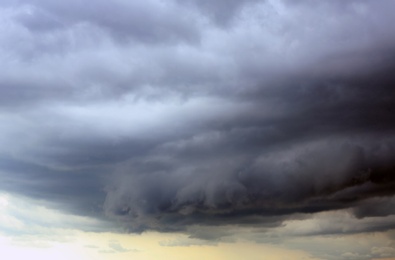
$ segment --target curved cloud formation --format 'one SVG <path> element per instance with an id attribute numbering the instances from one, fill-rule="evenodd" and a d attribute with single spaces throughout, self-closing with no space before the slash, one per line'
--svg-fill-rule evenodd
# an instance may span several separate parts
<path id="1" fill-rule="evenodd" d="M 371 217 L 377 222 L 366 222 L 354 232 L 393 229 L 393 224 L 377 225 L 381 218 L 391 217 L 395 190 L 395 75 L 395 33 L 392 29 L 394 1 L 251 1 L 144 1 L 94 1 L 89 5 L 76 0 L 64 3 L 49 1 L 8 1 L 0 3 L 0 58 L 4 67 L 0 72 L 0 181 L 2 190 L 42 199 L 76 214 L 122 220 L 133 233 L 149 229 L 165 231 L 190 231 L 193 225 L 242 225 L 266 228 L 279 226 L 284 221 L 308 217 L 313 213 L 341 210 L 351 211 L 356 220 Z"/>

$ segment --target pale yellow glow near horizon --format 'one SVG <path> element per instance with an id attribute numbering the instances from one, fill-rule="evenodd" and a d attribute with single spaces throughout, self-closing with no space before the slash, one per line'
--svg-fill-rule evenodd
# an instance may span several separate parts
<path id="1" fill-rule="evenodd" d="M 46 241 L 39 244 L 31 237 L 32 241 L 24 239 L 22 242 L 17 240 L 5 237 L 0 237 L 0 250 L 2 255 L 9 259 L 38 259 L 42 260 L 57 259 L 63 260 L 70 259 L 91 259 L 106 260 L 110 259 L 119 260 L 134 259 L 138 260 L 171 259 L 180 260 L 184 259 L 193 260 L 203 259 L 212 260 L 224 259 L 229 260 L 250 259 L 254 260 L 263 259 L 283 260 L 284 259 L 314 259 L 304 252 L 295 250 L 289 250 L 279 247 L 263 244 L 257 244 L 248 242 L 232 243 L 221 243 L 217 245 L 172 246 L 162 246 L 160 243 L 167 240 L 178 239 L 186 235 L 174 234 L 148 233 L 140 235 L 135 235 L 108 233 L 91 233 L 76 231 L 74 236 L 63 242 L 56 242 Z M 112 241 L 121 246 L 126 252 L 118 252 L 112 249 L 109 245 Z"/>
<path id="2" fill-rule="evenodd" d="M 186 238 L 186 235 L 176 234 L 166 234 L 151 232 L 140 235 L 136 235 L 105 233 L 100 234 L 92 233 L 86 233 L 81 237 L 79 243 L 88 241 L 99 248 L 108 248 L 108 241 L 115 240 L 123 247 L 132 251 L 127 252 L 103 254 L 91 247 L 90 250 L 95 259 L 113 259 L 117 260 L 130 259 L 146 260 L 157 259 L 188 259 L 193 260 L 208 259 L 227 259 L 231 260 L 246 259 L 271 259 L 275 260 L 290 259 L 314 259 L 304 252 L 295 250 L 289 250 L 279 247 L 263 244 L 258 244 L 250 242 L 226 243 L 220 243 L 217 245 L 202 245 L 180 246 L 161 246 L 161 242 L 171 240 Z"/>
<path id="3" fill-rule="evenodd" d="M 313 236 L 307 235 L 315 232 L 320 233 L 322 227 L 338 227 L 337 223 L 347 226 L 350 222 L 349 213 L 345 212 L 319 213 L 307 219 L 285 221 L 284 225 L 274 228 L 263 236 L 267 238 L 278 235 L 283 237 L 282 244 L 258 243 L 253 241 L 267 241 L 261 239 L 259 229 L 230 226 L 217 227 L 219 231 L 230 231 L 231 236 L 218 243 L 188 237 L 186 233 L 171 233 L 146 232 L 140 235 L 136 234 L 124 234 L 112 232 L 88 232 L 82 231 L 77 227 L 100 227 L 100 222 L 94 219 L 72 215 L 40 205 L 39 201 L 18 197 L 8 194 L 0 194 L 0 253 L 1 259 L 14 259 L 67 260 L 71 259 L 82 260 L 96 259 L 101 260 L 155 260 L 159 259 L 190 260 L 237 260 L 241 259 L 258 260 L 266 259 L 273 260 L 311 260 L 316 259 L 311 254 L 326 255 L 333 253 L 355 255 L 369 251 L 371 255 L 387 257 L 394 255 L 393 244 L 390 239 L 394 231 L 384 233 L 356 234 L 333 236 Z M 209 227 L 193 227 L 205 233 Z M 393 257 L 380 260 L 395 260 Z M 385 218 L 388 222 L 393 220 Z"/>
<path id="4" fill-rule="evenodd" d="M 89 254 L 80 248 L 76 247 L 75 245 L 71 245 L 63 243 L 52 243 L 51 245 L 33 246 L 24 245 L 24 246 L 19 245 L 10 239 L 2 237 L 0 237 L 0 249 L 1 255 L 3 259 L 31 259 L 50 260 L 55 259 L 59 260 L 82 259 L 90 259 Z"/>
<path id="5" fill-rule="evenodd" d="M 119 260 L 132 259 L 136 260 L 177 259 L 181 260 L 186 259 L 190 260 L 199 259 L 213 260 L 266 259 L 280 260 L 285 259 L 313 259 L 305 251 L 291 250 L 278 246 L 263 244 L 258 244 L 241 240 L 234 243 L 222 243 L 211 245 L 206 241 L 188 238 L 186 234 L 147 232 L 140 235 L 134 234 L 123 234 L 108 232 L 85 232 L 80 230 L 62 227 L 65 222 L 75 223 L 78 227 L 96 222 L 92 219 L 69 215 L 55 210 L 46 208 L 37 201 L 26 198 L 15 197 L 9 194 L 0 194 L 0 254 L 6 259 L 19 259 L 62 260 L 77 259 L 86 260 L 90 259 L 105 260 Z M 47 222 L 34 222 L 41 219 Z"/>

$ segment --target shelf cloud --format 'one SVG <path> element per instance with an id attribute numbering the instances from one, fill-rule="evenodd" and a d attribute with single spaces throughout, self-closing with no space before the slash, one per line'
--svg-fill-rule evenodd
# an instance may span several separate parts
<path id="1" fill-rule="evenodd" d="M 0 3 L 0 56 L 2 67 L 0 74 L 0 187 L 3 191 L 40 200 L 63 211 L 123 225 L 130 233 L 150 230 L 182 232 L 209 240 L 225 226 L 276 230 L 287 222 L 346 211 L 355 227 L 348 231 L 330 225 L 312 233 L 317 234 L 384 232 L 394 229 L 395 164 L 395 33 L 392 28 L 395 3 L 391 1 L 239 1 L 111 1 L 96 0 L 88 4 L 80 1 L 57 2 L 44 0 L 24 1 L 7 0 Z M 200 236 L 193 231 L 196 226 L 214 228 Z"/>

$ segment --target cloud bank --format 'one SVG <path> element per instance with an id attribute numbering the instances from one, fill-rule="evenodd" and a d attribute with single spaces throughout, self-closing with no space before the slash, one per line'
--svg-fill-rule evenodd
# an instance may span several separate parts
<path id="1" fill-rule="evenodd" d="M 395 34 L 392 28 L 394 1 L 333 1 L 327 2 L 303 1 L 166 1 L 95 1 L 88 5 L 78 1 L 55 3 L 51 1 L 8 1 L 0 3 L 0 58 L 4 67 L 0 73 L 0 188 L 4 191 L 43 200 L 48 204 L 76 214 L 122 222 L 132 233 L 149 230 L 190 232 L 192 226 L 216 226 L 237 225 L 261 228 L 277 227 L 286 221 L 313 216 L 318 213 L 344 210 L 351 213 L 355 222 L 373 219 L 352 232 L 368 232 L 394 229 L 394 222 L 381 220 L 393 216 L 395 181 L 395 123 L 394 52 Z M 320 233 L 343 232 L 329 228 Z"/>

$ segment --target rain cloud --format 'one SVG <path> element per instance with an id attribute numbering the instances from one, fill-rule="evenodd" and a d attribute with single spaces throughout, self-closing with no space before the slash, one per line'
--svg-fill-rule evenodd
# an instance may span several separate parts
<path id="1" fill-rule="evenodd" d="M 284 222 L 342 210 L 349 212 L 358 226 L 349 233 L 385 231 L 395 228 L 392 222 L 395 188 L 395 33 L 392 29 L 394 1 L 388 1 L 223 1 L 111 1 L 98 0 L 88 4 L 75 0 L 67 2 L 8 0 L 0 3 L 0 57 L 2 64 L 0 75 L 0 188 L 4 191 L 45 201 L 50 205 L 75 214 L 120 223 L 133 233 L 148 230 L 189 232 L 194 238 L 194 227 L 235 225 L 268 229 L 280 227 Z M 329 227 L 317 233 L 341 233 L 342 228 Z"/>

